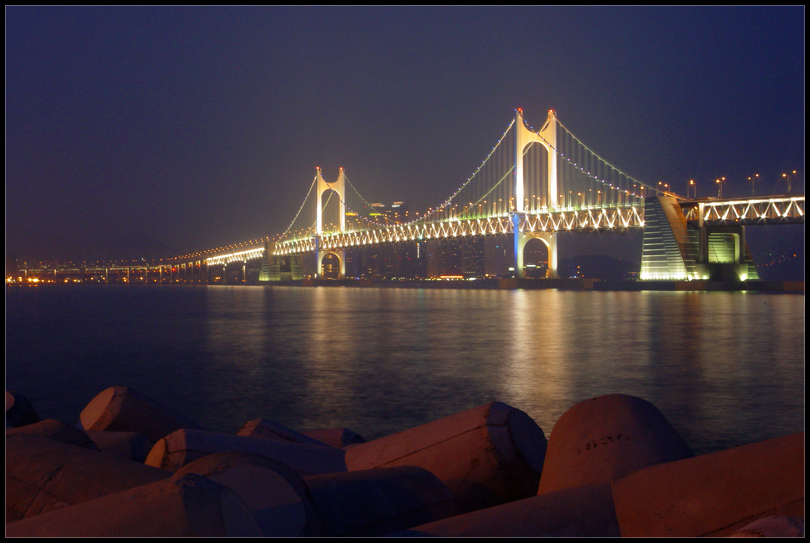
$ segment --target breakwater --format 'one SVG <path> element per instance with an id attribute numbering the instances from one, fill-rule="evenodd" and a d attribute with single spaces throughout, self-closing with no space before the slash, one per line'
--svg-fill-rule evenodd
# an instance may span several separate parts
<path id="1" fill-rule="evenodd" d="M 548 431 L 521 410 L 501 402 L 491 402 L 396 433 L 367 441 L 348 428 L 291 429 L 268 419 L 247 420 L 235 434 L 213 432 L 130 387 L 116 386 L 101 391 L 79 413 L 79 427 L 51 419 L 42 421 L 24 394 L 6 391 L 6 536 L 476 536 L 480 537 L 595 536 L 712 536 L 735 535 L 804 536 L 804 432 L 796 433 L 704 455 L 696 455 L 654 404 L 622 393 L 599 396 L 573 404 Z"/>

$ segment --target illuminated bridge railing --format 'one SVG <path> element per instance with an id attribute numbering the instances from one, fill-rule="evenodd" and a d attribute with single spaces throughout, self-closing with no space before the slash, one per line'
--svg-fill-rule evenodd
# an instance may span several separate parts
<path id="1" fill-rule="evenodd" d="M 496 217 L 467 219 L 454 219 L 438 222 L 416 223 L 340 233 L 324 234 L 320 239 L 320 248 L 324 250 L 409 241 L 414 240 L 509 234 L 514 232 L 514 223 L 511 215 L 501 215 Z M 524 232 L 565 231 L 571 230 L 604 231 L 644 227 L 644 215 L 642 206 L 579 209 L 541 213 L 519 214 L 519 229 Z M 311 252 L 315 250 L 315 239 L 300 239 L 276 243 L 274 254 L 278 256 Z"/>
<path id="2" fill-rule="evenodd" d="M 697 221 L 701 220 L 705 223 L 721 223 L 732 222 L 739 224 L 804 223 L 805 201 L 804 195 L 777 195 L 773 196 L 728 199 L 724 200 L 712 199 L 680 203 L 687 221 Z"/>
<path id="3" fill-rule="evenodd" d="M 255 247 L 247 250 L 218 255 L 203 259 L 206 264 L 211 265 L 225 265 L 234 262 L 242 262 L 263 257 L 265 252 L 265 247 Z"/>
<path id="4" fill-rule="evenodd" d="M 337 249 L 427 239 L 508 234 L 513 233 L 513 220 L 510 214 L 478 218 L 453 218 L 440 221 L 415 223 L 324 234 L 320 238 L 321 250 Z M 711 224 L 731 223 L 749 225 L 804 223 L 805 199 L 803 195 L 777 195 L 768 197 L 698 200 L 680 202 L 687 221 L 699 221 Z M 519 227 L 522 232 L 567 231 L 607 231 L 644 227 L 644 206 L 627 206 L 625 207 L 585 208 L 536 213 L 527 213 L 519 215 Z M 263 245 L 256 245 L 240 251 L 233 250 L 198 259 L 209 265 L 223 265 L 261 258 L 265 250 Z M 273 254 L 277 256 L 315 252 L 315 238 L 300 236 L 295 239 L 276 242 Z M 181 258 L 177 260 L 198 260 Z"/>

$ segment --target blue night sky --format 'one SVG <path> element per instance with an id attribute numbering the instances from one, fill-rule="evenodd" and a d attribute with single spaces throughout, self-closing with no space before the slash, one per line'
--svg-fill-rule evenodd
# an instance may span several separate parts
<path id="1" fill-rule="evenodd" d="M 590 148 L 634 177 L 651 184 L 663 181 L 685 194 L 687 179 L 697 179 L 700 197 L 715 194 L 714 178 L 727 177 L 726 196 L 751 194 L 747 177 L 760 173 L 762 193 L 786 192 L 782 171 L 798 170 L 793 191 L 804 192 L 804 7 L 331 7 L 6 7 L 6 251 L 45 251 L 66 242 L 98 243 L 141 231 L 181 251 L 204 249 L 280 233 L 291 222 L 319 165 L 329 180 L 344 166 L 351 182 L 370 201 L 407 200 L 415 211 L 440 204 L 478 167 L 521 106 L 529 124 L 539 128 L 549 109 Z M 803 246 L 803 228 L 792 230 Z"/>

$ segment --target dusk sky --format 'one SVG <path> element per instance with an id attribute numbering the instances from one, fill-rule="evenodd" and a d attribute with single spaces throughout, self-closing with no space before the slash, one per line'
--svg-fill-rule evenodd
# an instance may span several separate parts
<path id="1" fill-rule="evenodd" d="M 442 203 L 477 168 L 521 107 L 529 124 L 540 128 L 550 108 L 570 131 L 602 157 L 645 183 L 665 182 L 683 194 L 689 179 L 697 180 L 699 196 L 716 195 L 715 178 L 727 177 L 724 195 L 743 196 L 752 192 L 747 177 L 759 172 L 758 193 L 785 193 L 784 171 L 797 170 L 792 190 L 804 193 L 805 8 L 797 7 L 327 7 L 6 7 L 6 251 L 43 250 L 64 242 L 98 243 L 141 231 L 184 253 L 279 234 L 289 225 L 320 165 L 327 180 L 335 179 L 340 166 L 369 202 L 407 201 L 415 211 Z"/>

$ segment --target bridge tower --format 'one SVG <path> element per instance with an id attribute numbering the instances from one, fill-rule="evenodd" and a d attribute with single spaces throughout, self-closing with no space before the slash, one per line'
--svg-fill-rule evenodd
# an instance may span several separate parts
<path id="1" fill-rule="evenodd" d="M 546 149 L 548 154 L 547 168 L 548 196 L 548 206 L 550 210 L 558 208 L 558 183 L 556 151 L 557 147 L 557 121 L 554 110 L 549 110 L 547 120 L 540 132 L 533 132 L 526 127 L 523 118 L 522 109 L 518 108 L 516 112 L 515 126 L 516 130 L 515 163 L 515 208 L 512 214 L 514 237 L 515 272 L 518 277 L 524 277 L 524 257 L 523 253 L 526 245 L 531 239 L 538 238 L 547 246 L 549 258 L 548 269 L 552 277 L 557 277 L 557 232 L 525 233 L 520 231 L 520 221 L 525 219 L 524 192 L 525 183 L 524 176 L 523 158 L 526 147 L 533 143 L 538 143 Z"/>
<path id="2" fill-rule="evenodd" d="M 321 237 L 323 233 L 323 214 L 322 195 L 328 191 L 332 191 L 336 192 L 340 200 L 340 216 L 339 223 L 340 233 L 345 232 L 346 228 L 345 224 L 346 210 L 345 203 L 346 199 L 344 170 L 341 166 L 337 180 L 333 183 L 329 183 L 323 179 L 319 166 L 316 175 L 317 180 L 316 187 L 316 233 L 315 238 L 316 252 L 316 275 L 320 275 L 322 268 L 322 262 L 324 257 L 329 254 L 335 255 L 340 260 L 340 265 L 339 278 L 345 278 L 346 272 L 346 260 L 345 249 L 335 249 L 321 250 Z"/>

